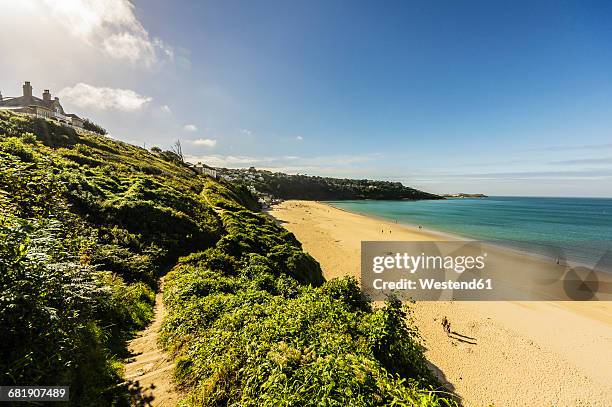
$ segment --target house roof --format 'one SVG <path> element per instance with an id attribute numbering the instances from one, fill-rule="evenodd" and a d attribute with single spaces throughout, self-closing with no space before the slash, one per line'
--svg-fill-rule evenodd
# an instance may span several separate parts
<path id="1" fill-rule="evenodd" d="M 33 105 L 47 108 L 48 109 L 53 110 L 55 100 L 45 101 L 44 100 L 34 96 L 29 97 L 27 96 L 22 96 L 18 97 L 8 98 L 4 98 L 0 102 L 0 106 L 5 107 L 18 107 L 31 106 Z"/>

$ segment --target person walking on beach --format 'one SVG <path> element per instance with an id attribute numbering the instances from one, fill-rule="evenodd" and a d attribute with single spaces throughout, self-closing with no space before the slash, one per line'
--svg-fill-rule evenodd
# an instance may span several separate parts
<path id="1" fill-rule="evenodd" d="M 445 315 L 442 321 L 442 325 L 445 332 L 446 332 L 448 336 L 451 332 L 450 322 L 448 320 L 446 316 Z"/>

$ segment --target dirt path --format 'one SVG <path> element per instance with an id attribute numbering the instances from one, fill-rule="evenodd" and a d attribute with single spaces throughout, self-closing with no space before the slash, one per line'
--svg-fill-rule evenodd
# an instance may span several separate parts
<path id="1" fill-rule="evenodd" d="M 165 312 L 162 297 L 163 282 L 155 300 L 154 317 L 152 323 L 134 339 L 130 341 L 128 346 L 131 356 L 126 362 L 125 369 L 125 377 L 128 382 L 133 406 L 175 406 L 181 396 L 174 384 L 172 378 L 173 362 L 157 344 L 157 340 Z"/>

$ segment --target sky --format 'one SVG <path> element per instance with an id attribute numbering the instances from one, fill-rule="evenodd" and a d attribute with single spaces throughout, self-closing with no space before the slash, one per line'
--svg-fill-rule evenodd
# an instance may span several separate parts
<path id="1" fill-rule="evenodd" d="M 111 137 L 143 146 L 168 149 L 178 139 L 189 161 L 236 168 L 251 167 L 311 175 L 392 180 L 434 193 L 483 193 L 491 195 L 612 197 L 612 2 L 582 1 L 325 1 L 3 0 L 0 5 L 0 92 L 5 96 L 20 96 L 23 81 L 31 81 L 36 96 L 49 88 L 66 110 L 91 119 L 109 130 Z"/>

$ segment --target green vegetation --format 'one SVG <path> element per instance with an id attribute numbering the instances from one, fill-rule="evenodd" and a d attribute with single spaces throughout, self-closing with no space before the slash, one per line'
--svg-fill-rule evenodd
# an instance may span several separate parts
<path id="1" fill-rule="evenodd" d="M 139 148 L 103 137 L 77 133 L 71 128 L 59 126 L 41 119 L 33 119 L 0 111 L 0 338 L 0 364 L 1 384 L 70 384 L 72 405 L 92 405 L 129 404 L 123 389 L 115 386 L 122 381 L 120 360 L 125 356 L 125 342 L 135 330 L 142 329 L 150 319 L 158 276 L 174 264 L 179 256 L 208 247 L 220 239 L 220 223 L 212 209 L 198 197 L 204 183 L 192 171 Z"/>
<path id="2" fill-rule="evenodd" d="M 107 130 L 95 123 L 89 119 L 84 119 L 83 124 L 83 128 L 90 131 L 97 133 L 101 135 L 105 135 L 107 134 Z"/>
<path id="3" fill-rule="evenodd" d="M 439 385 L 427 368 L 416 330 L 407 327 L 401 302 L 392 299 L 382 308 L 374 310 L 360 291 L 355 280 L 348 278 L 326 282 L 317 263 L 303 251 L 294 236 L 265 216 L 247 209 L 249 202 L 234 190 L 211 181 L 204 187 L 203 196 L 217 207 L 226 232 L 214 247 L 182 258 L 166 278 L 164 299 L 169 315 L 164 324 L 161 340 L 166 349 L 177 358 L 176 379 L 189 393 L 182 404 L 188 406 L 239 405 L 243 406 L 388 405 L 423 406 L 454 405 L 434 390 Z"/>
<path id="4" fill-rule="evenodd" d="M 70 385 L 71 405 L 79 406 L 128 405 L 129 401 L 121 376 L 126 340 L 150 320 L 158 277 L 165 274 L 167 317 L 163 325 L 162 344 L 176 359 L 175 377 L 188 394 L 182 405 L 418 405 L 423 406 L 454 405 L 438 391 L 439 385 L 427 369 L 416 331 L 406 324 L 406 312 L 398 301 L 392 299 L 383 307 L 374 310 L 351 278 L 325 282 L 317 262 L 303 251 L 294 236 L 259 211 L 258 203 L 245 188 L 196 175 L 189 167 L 158 150 L 152 152 L 104 137 L 82 133 L 49 122 L 0 111 L 0 338 L 0 385 L 23 384 Z"/>
<path id="5" fill-rule="evenodd" d="M 236 183 L 254 187 L 259 193 L 268 194 L 280 199 L 332 200 L 352 200 L 365 199 L 398 200 L 444 199 L 439 196 L 404 186 L 399 182 L 378 181 L 365 179 L 360 180 L 301 175 L 291 175 L 252 168 L 248 169 L 229 169 L 219 168 L 219 172 L 223 177 Z"/>

